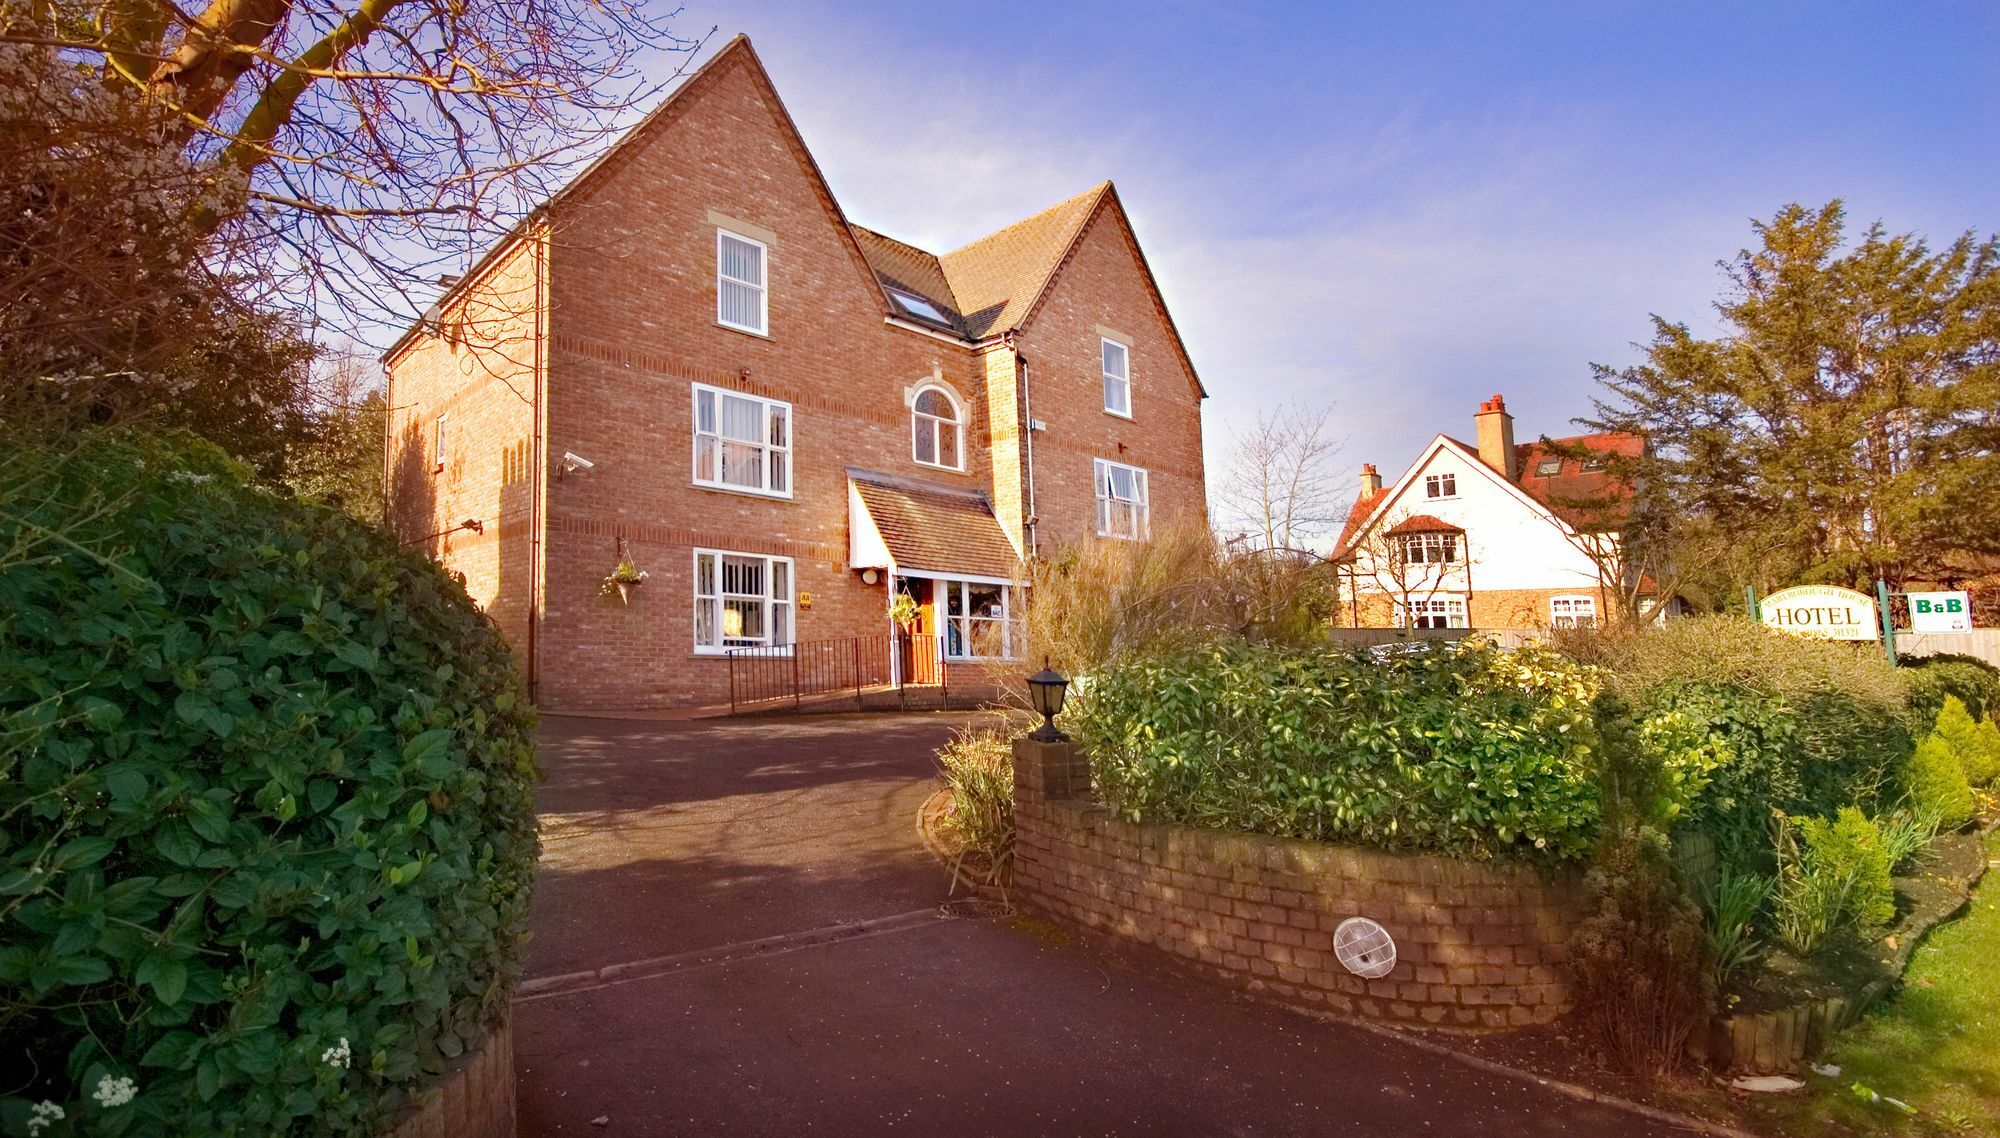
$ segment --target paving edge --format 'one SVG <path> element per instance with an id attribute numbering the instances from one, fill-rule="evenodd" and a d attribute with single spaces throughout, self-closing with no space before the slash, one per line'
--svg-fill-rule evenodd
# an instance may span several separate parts
<path id="1" fill-rule="evenodd" d="M 691 969 L 771 956 L 834 943 L 897 932 L 952 919 L 935 907 L 895 915 L 610 965 L 596 969 L 525 979 L 516 986 L 514 999 L 517 1003 L 586 991 L 630 981 L 654 978 Z"/>
<path id="2" fill-rule="evenodd" d="M 1298 1013 L 1319 1021 L 1353 1026 L 1378 1036 L 1400 1042 L 1432 1054 L 1450 1058 L 1468 1067 L 1540 1086 L 1570 1098 L 1610 1107 L 1663 1123 L 1724 1138 L 1764 1138 L 1749 1131 L 1595 1090 L 1586 1086 L 1547 1076 L 1468 1053 L 1431 1039 L 1410 1034 L 1397 1028 L 1356 1017 L 1341 1016 L 1331 1013 L 1302 1011 Z"/>

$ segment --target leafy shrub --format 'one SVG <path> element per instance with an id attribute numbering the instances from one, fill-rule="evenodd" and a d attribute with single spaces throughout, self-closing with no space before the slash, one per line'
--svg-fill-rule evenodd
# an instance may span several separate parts
<path id="1" fill-rule="evenodd" d="M 1602 790 L 1602 831 L 1593 851 L 1585 913 L 1567 943 L 1565 957 L 1578 1023 L 1616 1065 L 1637 1075 L 1666 1073 L 1680 1062 L 1688 1038 L 1712 1010 L 1715 966 L 1703 917 L 1673 863 L 1665 826 L 1672 796 L 1659 756 L 1642 745 L 1628 709 L 1609 695 L 1599 700 L 1594 718 L 1600 742 L 1598 783 Z"/>
<path id="2" fill-rule="evenodd" d="M 1770 856 L 1769 819 L 1774 808 L 1796 814 L 1830 814 L 1848 804 L 1876 802 L 1894 782 L 1911 749 L 1902 674 L 1879 656 L 1845 645 L 1780 634 L 1743 617 L 1713 616 L 1672 621 L 1638 635 L 1606 640 L 1614 687 L 1640 710 L 1654 745 L 1665 747 L 1683 763 L 1712 764 L 1712 770 L 1690 807 L 1692 822 L 1714 835 L 1722 858 L 1742 870 L 1768 867 Z"/>
<path id="3" fill-rule="evenodd" d="M 16 449 L 0 471 L 0 1013 L 0 1059 L 15 1120 L 37 1099 L 59 1103 L 80 1132 L 361 1135 L 374 1132 L 411 1087 L 477 1041 L 506 1008 L 520 954 L 534 859 L 532 720 L 509 652 L 489 623 L 438 567 L 341 515 L 265 492 L 209 445 L 139 436 L 96 437 L 64 450 Z M 137 1094 L 113 1107 L 93 1089 L 127 1080 Z"/>
<path id="4" fill-rule="evenodd" d="M 961 846 L 951 865 L 955 885 L 965 878 L 965 861 L 970 854 L 982 859 L 985 882 L 1004 889 L 1015 840 L 1012 751 L 1008 735 L 998 727 L 962 728 L 936 754 L 950 799 L 939 827 Z"/>
<path id="5" fill-rule="evenodd" d="M 1949 830 L 1959 828 L 1973 816 L 1975 800 L 1962 768 L 1945 740 L 1933 733 L 1918 744 L 1903 773 L 1903 787 L 1910 809 L 1936 817 L 1940 829 Z"/>
<path id="6" fill-rule="evenodd" d="M 1775 908 L 1777 928 L 1802 955 L 1816 951 L 1830 934 L 1849 930 L 1866 935 L 1888 924 L 1895 915 L 1890 855 L 1875 824 L 1854 807 L 1843 808 L 1833 820 L 1810 817 L 1798 820 L 1799 843 L 1785 841 Z"/>
<path id="7" fill-rule="evenodd" d="M 1975 657 L 1958 654 L 1900 659 L 1913 723 L 1921 729 L 1934 722 L 1947 696 L 1957 696 L 1975 719 L 1987 717 L 2000 712 L 2000 670 Z"/>
<path id="8" fill-rule="evenodd" d="M 1774 887 L 1775 878 L 1763 874 L 1730 872 L 1725 870 L 1707 897 L 1708 916 L 1707 933 L 1715 988 L 1720 991 L 1738 970 L 1756 961 L 1762 954 L 1762 946 L 1754 925 Z"/>
<path id="9" fill-rule="evenodd" d="M 1225 639 L 1109 663 L 1076 689 L 1073 729 L 1090 754 L 1099 794 L 1126 817 L 1385 847 L 1418 847 L 1479 856 L 1527 849 L 1570 859 L 1588 850 L 1598 818 L 1598 792 L 1592 784 L 1590 701 L 1597 685 L 1594 675 L 1545 648 L 1502 653 L 1482 643 L 1424 648 L 1385 659 L 1322 647 L 1298 648 Z"/>

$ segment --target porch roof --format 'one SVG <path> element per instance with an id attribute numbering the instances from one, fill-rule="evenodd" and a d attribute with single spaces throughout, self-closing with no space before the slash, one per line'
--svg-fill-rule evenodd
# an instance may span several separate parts
<path id="1" fill-rule="evenodd" d="M 982 492 L 909 477 L 850 467 L 846 471 L 850 484 L 850 562 L 857 567 L 882 567 L 868 564 L 885 557 L 898 568 L 949 575 L 956 574 L 1013 579 L 1020 575 L 1019 555 Z"/>

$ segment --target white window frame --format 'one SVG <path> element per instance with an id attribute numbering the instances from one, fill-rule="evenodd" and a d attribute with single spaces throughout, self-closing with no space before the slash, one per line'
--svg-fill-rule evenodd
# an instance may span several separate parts
<path id="1" fill-rule="evenodd" d="M 1425 479 L 1426 499 L 1451 499 L 1457 497 L 1456 476 L 1454 471 L 1428 475 Z"/>
<path id="2" fill-rule="evenodd" d="M 974 579 L 954 577 L 933 577 L 933 606 L 942 639 L 944 658 L 951 661 L 992 660 L 1016 660 L 1024 646 L 1025 632 L 1016 628 L 1014 622 L 1014 602 L 1015 584 L 988 579 Z M 951 595 L 956 591 L 962 609 L 969 609 L 970 591 L 975 586 L 994 587 L 1000 591 L 1002 611 L 1000 617 L 976 616 L 966 610 L 954 615 L 951 611 Z M 979 643 L 979 633 L 998 625 L 1001 656 L 977 656 L 970 650 Z M 959 641 L 959 649 L 954 651 L 951 644 L 955 633 Z"/>
<path id="3" fill-rule="evenodd" d="M 1133 419 L 1132 404 L 1131 351 L 1129 344 L 1106 337 L 1100 337 L 1100 362 L 1105 394 L 1105 412 L 1126 419 Z M 1123 365 L 1123 375 L 1116 375 L 1107 367 L 1103 366 L 1109 348 L 1116 348 Z M 1114 382 L 1123 395 L 1123 407 L 1114 406 L 1111 397 Z"/>
<path id="4" fill-rule="evenodd" d="M 1595 628 L 1597 623 L 1597 606 L 1595 597 L 1588 595 L 1557 595 L 1550 598 L 1550 628 Z"/>
<path id="5" fill-rule="evenodd" d="M 1093 459 L 1093 480 L 1097 517 L 1096 531 L 1099 536 L 1123 540 L 1148 540 L 1150 536 L 1150 498 L 1148 473 L 1145 469 L 1104 459 Z M 1134 506 L 1135 533 L 1113 532 L 1110 523 L 1110 505 L 1113 501 Z M 1134 497 L 1127 499 L 1113 496 L 1109 474 L 1116 469 L 1133 474 Z"/>
<path id="6" fill-rule="evenodd" d="M 1445 595 L 1413 600 L 1399 599 L 1395 601 L 1395 617 L 1398 627 L 1406 629 L 1423 628 L 1469 628 L 1466 597 L 1460 595 Z M 1444 624 L 1418 624 L 1419 620 L 1433 620 L 1444 619 Z"/>
<path id="7" fill-rule="evenodd" d="M 1455 566 L 1459 563 L 1459 533 L 1447 531 L 1425 531 L 1398 535 L 1402 543 L 1402 555 L 1405 565 L 1417 565 Z"/>
<path id="8" fill-rule="evenodd" d="M 768 245 L 764 242 L 726 228 L 718 227 L 716 240 L 717 322 L 721 326 L 759 336 L 768 336 L 768 282 L 770 270 Z M 752 281 L 727 275 L 724 270 L 724 240 L 735 240 L 758 248 L 762 280 Z M 754 291 L 757 297 L 758 323 L 754 326 L 737 323 L 726 318 L 724 314 L 724 284 L 734 284 Z"/>
<path id="9" fill-rule="evenodd" d="M 781 499 L 792 499 L 797 471 L 792 458 L 798 423 L 793 405 L 788 402 L 694 382 L 691 386 L 691 477 L 695 485 L 710 489 Z M 721 456 L 724 443 L 758 447 L 763 453 L 761 484 L 755 488 L 721 480 Z M 761 441 L 737 439 L 720 434 L 721 402 L 725 397 L 761 404 L 759 420 Z M 705 478 L 700 474 L 703 440 L 713 440 L 716 448 L 715 477 Z M 703 430 L 701 406 L 703 394 L 710 394 L 715 402 L 715 429 Z M 770 443 L 774 411 L 782 411 L 785 427 L 783 444 Z M 772 472 L 782 464 L 784 489 L 772 490 Z"/>
<path id="10" fill-rule="evenodd" d="M 930 383 L 919 387 L 910 405 L 912 432 L 912 461 L 923 466 L 960 472 L 965 471 L 965 414 L 957 398 L 941 385 Z M 938 443 L 940 427 L 947 424 L 953 427 L 954 449 L 953 462 L 929 461 L 921 457 L 918 448 L 918 440 L 927 429 L 930 433 L 934 452 L 941 460 L 944 452 Z M 952 409 L 953 418 L 948 421 L 918 409 L 918 402 L 928 392 L 935 392 L 942 396 Z"/>
<path id="11" fill-rule="evenodd" d="M 745 648 L 770 648 L 778 655 L 790 655 L 797 639 L 795 602 L 797 590 L 796 565 L 793 558 L 710 548 L 694 548 L 691 562 L 690 595 L 693 602 L 689 610 L 691 638 L 695 655 L 722 656 L 733 650 Z M 727 609 L 724 602 L 730 599 L 761 599 L 763 603 L 765 636 L 755 639 L 740 636 L 732 638 L 745 643 L 729 643 L 724 633 Z M 761 595 L 725 592 L 722 561 L 726 558 L 762 561 L 764 591 Z M 714 592 L 701 592 L 703 558 L 714 559 Z M 715 643 L 704 643 L 701 638 L 702 623 L 700 613 L 704 604 L 708 607 Z M 790 635 L 790 640 L 774 643 L 774 633 L 781 614 Z M 786 589 L 780 597 L 773 587 L 777 565 L 783 565 Z"/>
<path id="12" fill-rule="evenodd" d="M 441 412 L 434 420 L 433 444 L 434 450 L 434 472 L 441 472 L 445 469 L 449 455 L 449 448 L 447 440 L 447 424 L 449 412 Z"/>

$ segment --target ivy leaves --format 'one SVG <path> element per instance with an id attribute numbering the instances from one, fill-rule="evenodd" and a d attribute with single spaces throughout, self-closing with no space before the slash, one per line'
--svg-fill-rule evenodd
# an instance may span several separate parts
<path id="1" fill-rule="evenodd" d="M 0 1120 L 22 1117 L 30 1102 L 60 1102 L 79 1131 L 368 1134 L 409 1086 L 476 1041 L 519 961 L 534 856 L 532 724 L 510 654 L 488 623 L 434 566 L 341 517 L 259 491 L 205 445 L 128 436 L 104 438 L 32 466 L 44 472 L 30 484 L 0 486 L 0 1066 L 39 1074 L 0 1107 Z M 113 1107 L 91 1101 L 88 1089 L 105 1077 L 134 1080 L 136 1096 Z M 28 526 L 67 538 L 22 560 L 6 557 Z M 352 1068 L 322 1061 L 340 1039 L 353 1042 Z"/>

